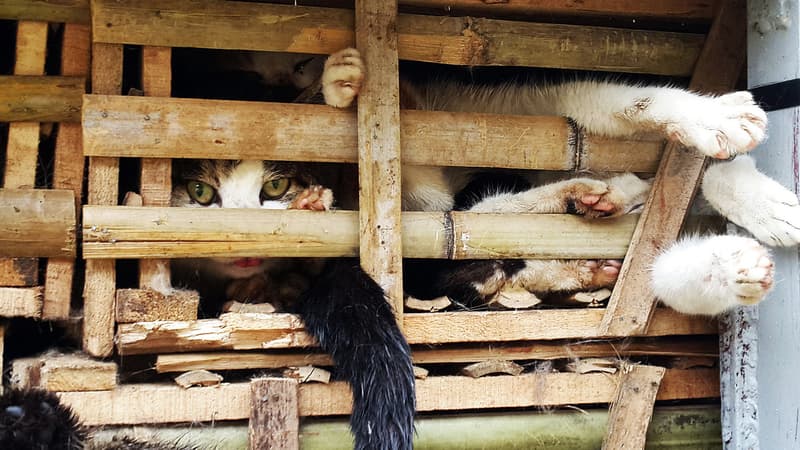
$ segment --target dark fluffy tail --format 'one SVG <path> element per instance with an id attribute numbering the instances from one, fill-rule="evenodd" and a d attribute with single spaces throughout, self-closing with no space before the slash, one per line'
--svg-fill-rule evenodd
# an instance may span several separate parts
<path id="1" fill-rule="evenodd" d="M 84 448 L 84 442 L 87 436 L 87 431 L 81 425 L 70 408 L 61 404 L 58 397 L 53 393 L 40 390 L 30 390 L 8 389 L 0 398 L 0 448 L 8 449 L 55 450 L 75 450 Z"/>
<path id="2" fill-rule="evenodd" d="M 317 338 L 323 350 L 331 354 L 339 374 L 351 384 L 354 404 L 350 422 L 357 450 L 394 449 L 400 450 L 411 449 L 414 430 L 415 396 L 415 384 L 409 346 L 396 324 L 392 309 L 386 301 L 383 290 L 352 260 L 331 261 L 301 300 L 300 313 L 309 332 Z"/>

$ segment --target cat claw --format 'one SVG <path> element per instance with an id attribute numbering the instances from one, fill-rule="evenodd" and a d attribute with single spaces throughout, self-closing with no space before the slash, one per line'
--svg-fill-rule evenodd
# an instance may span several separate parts
<path id="1" fill-rule="evenodd" d="M 319 211 L 325 211 L 329 210 L 333 202 L 333 195 L 331 190 L 318 185 L 313 185 L 299 193 L 292 202 L 288 209 L 295 209 Z"/>

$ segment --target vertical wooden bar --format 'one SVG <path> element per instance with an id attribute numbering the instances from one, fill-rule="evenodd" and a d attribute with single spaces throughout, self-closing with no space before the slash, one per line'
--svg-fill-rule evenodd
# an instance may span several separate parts
<path id="1" fill-rule="evenodd" d="M 258 378 L 250 381 L 251 391 L 251 410 L 249 424 L 249 448 L 255 450 L 261 449 L 288 450 L 295 450 L 299 448 L 299 418 L 298 395 L 298 383 L 295 379 L 287 378 Z"/>
<path id="2" fill-rule="evenodd" d="M 34 188 L 35 182 L 39 143 L 40 124 L 33 122 L 14 122 L 9 125 L 7 146 L 5 154 L 6 162 L 3 180 L 3 188 Z M 14 75 L 44 75 L 48 26 L 46 22 L 19 21 L 17 31 L 16 54 Z M 0 261 L 0 267 L 3 271 L 0 275 L 0 286 L 32 286 L 38 283 L 38 258 L 10 258 Z"/>
<path id="3" fill-rule="evenodd" d="M 659 251 L 675 241 L 682 226 L 692 200 L 699 185 L 706 161 L 704 157 L 693 151 L 687 151 L 674 143 L 666 147 L 648 200 L 635 230 L 620 273 L 619 281 L 614 290 L 598 332 L 599 336 L 623 336 L 644 334 L 655 306 L 655 300 L 650 285 L 650 267 Z M 745 0 L 732 0 L 721 4 L 698 61 L 689 88 L 695 91 L 709 93 L 720 93 L 733 89 L 744 65 L 746 43 Z"/>
<path id="4" fill-rule="evenodd" d="M 396 312 L 398 323 L 402 328 L 402 261 L 400 217 L 401 173 L 399 114 L 399 82 L 396 23 L 397 19 L 397 2 L 381 0 L 356 0 L 355 13 L 356 44 L 366 65 L 367 76 L 358 101 L 358 124 L 360 208 L 360 255 L 362 267 L 379 283 L 387 294 Z"/>
<path id="5" fill-rule="evenodd" d="M 58 130 L 55 151 L 53 189 L 70 189 L 75 193 L 76 211 L 80 211 L 80 207 L 83 188 L 84 160 L 82 149 L 82 138 L 81 125 L 77 123 L 60 123 Z M 43 311 L 41 316 L 45 319 L 65 319 L 69 316 L 75 261 L 67 258 L 50 258 L 47 262 Z M 90 45 L 90 31 L 88 25 L 65 24 L 62 48 L 62 76 L 85 76 L 89 75 Z"/>
<path id="6" fill-rule="evenodd" d="M 5 333 L 5 323 L 0 323 L 0 365 L 6 368 L 5 363 L 4 345 Z M 0 395 L 2 395 L 4 391 L 3 387 L 3 383 L 0 383 Z"/>
<path id="7" fill-rule="evenodd" d="M 609 413 L 607 433 L 602 446 L 602 450 L 639 449 L 644 449 L 647 431 L 653 412 L 654 405 L 661 381 L 666 371 L 663 367 L 633 365 L 623 367 L 621 378 Z"/>
<path id="8" fill-rule="evenodd" d="M 150 96 L 169 97 L 171 93 L 171 48 L 145 46 L 142 50 L 142 79 L 144 94 Z M 143 158 L 141 162 L 141 193 L 143 206 L 156 206 L 160 207 L 169 206 L 171 191 L 171 160 L 167 159 Z M 140 287 L 151 287 L 155 284 L 162 286 L 170 280 L 169 265 L 168 260 L 140 260 Z"/>
<path id="9" fill-rule="evenodd" d="M 111 355 L 113 351 L 114 327 L 114 304 L 116 285 L 115 260 L 86 260 L 86 277 L 84 291 L 84 327 L 83 344 L 84 350 L 92 356 L 103 357 Z M 120 94 L 122 81 L 123 49 L 121 45 L 94 43 L 92 47 L 92 89 L 94 93 L 107 94 Z M 110 157 L 93 157 L 89 159 L 88 203 L 95 205 L 117 205 L 119 179 L 119 159 Z"/>

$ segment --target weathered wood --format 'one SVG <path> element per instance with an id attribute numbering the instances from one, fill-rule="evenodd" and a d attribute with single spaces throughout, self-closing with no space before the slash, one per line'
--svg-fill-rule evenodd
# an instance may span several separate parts
<path id="1" fill-rule="evenodd" d="M 0 76 L 0 121 L 7 122 L 80 122 L 82 97 L 85 91 L 85 78 L 81 77 L 51 76 L 29 76 L 16 75 L 12 76 Z"/>
<path id="2" fill-rule="evenodd" d="M 83 98 L 84 153 L 89 156 L 112 156 L 158 158 L 197 158 L 268 159 L 292 161 L 358 162 L 356 117 L 353 112 L 320 105 L 283 104 L 192 99 L 150 99 L 142 97 L 88 95 Z M 657 168 L 662 149 L 662 141 L 623 141 L 594 136 L 577 137 L 565 118 L 544 116 L 525 116 L 404 110 L 400 114 L 400 135 L 403 163 L 415 165 L 498 167 L 552 170 L 585 170 L 652 172 Z"/>
<path id="3" fill-rule="evenodd" d="M 297 380 L 289 378 L 258 378 L 250 381 L 251 393 L 251 410 L 249 418 L 249 448 L 254 450 L 259 449 L 270 449 L 293 450 L 299 448 L 299 439 L 298 384 Z"/>
<path id="4" fill-rule="evenodd" d="M 17 189 L 0 189 L 0 257 L 76 257 L 76 217 L 74 192 L 66 190 Z"/>
<path id="5" fill-rule="evenodd" d="M 116 311 L 115 315 L 117 323 L 128 323 L 146 321 L 166 320 L 177 321 L 196 320 L 199 302 L 199 295 L 197 291 L 185 290 L 176 290 L 169 295 L 165 295 L 151 289 L 117 289 L 115 303 Z"/>
<path id="6" fill-rule="evenodd" d="M 357 255 L 359 245 L 355 211 L 314 212 L 295 210 L 260 210 L 210 209 L 202 211 L 202 220 L 197 220 L 198 212 L 192 209 L 165 208 L 101 207 L 86 205 L 83 216 L 83 257 L 88 259 L 229 256 L 272 257 L 285 256 L 328 257 Z M 406 257 L 421 258 L 477 259 L 484 258 L 618 258 L 624 255 L 637 218 L 634 214 L 612 220 L 588 221 L 569 215 L 525 214 L 508 215 L 461 212 L 443 213 L 403 212 L 402 217 L 403 253 Z M 519 235 L 521 229 L 527 230 L 526 235 Z"/>
<path id="7" fill-rule="evenodd" d="M 631 341 L 589 342 L 536 342 L 521 344 L 502 344 L 495 343 L 488 345 L 463 347 L 417 348 L 412 349 L 412 358 L 415 364 L 466 363 L 491 359 L 518 360 L 545 360 L 596 357 L 661 356 L 673 356 L 682 355 L 713 358 L 718 354 L 717 338 L 708 336 L 681 337 L 673 336 L 666 338 L 639 338 Z M 155 367 L 158 373 L 177 372 L 199 369 L 215 370 L 270 369 L 301 365 L 332 366 L 332 361 L 327 354 L 304 352 L 300 353 L 230 352 L 211 352 L 205 353 L 163 354 L 157 357 Z"/>
<path id="8" fill-rule="evenodd" d="M 83 187 L 85 160 L 82 150 L 81 124 L 61 123 L 58 129 L 54 158 L 53 181 L 53 189 L 69 189 L 74 192 L 76 203 L 76 211 L 80 210 Z M 47 262 L 45 278 L 45 293 L 42 317 L 49 320 L 69 318 L 75 264 L 74 258 L 50 258 Z M 90 46 L 89 25 L 66 23 L 64 27 L 62 46 L 62 76 L 85 76 L 89 75 L 90 59 Z"/>
<path id="9" fill-rule="evenodd" d="M 83 349 L 92 356 L 107 357 L 113 352 L 114 326 L 114 306 L 116 283 L 115 265 L 113 261 L 87 261 L 84 294 L 84 326 Z M 123 53 L 121 45 L 111 44 L 92 44 L 92 90 L 96 93 L 119 95 L 121 90 Z M 91 157 L 89 160 L 88 203 L 96 205 L 116 205 L 119 186 L 119 158 Z"/>
<path id="10" fill-rule="evenodd" d="M 27 0 L 4 0 L 0 5 L 0 18 L 5 19 L 29 21 L 36 21 L 60 23 L 73 23 L 88 24 L 90 19 L 89 8 L 89 0 L 39 0 L 35 1 Z"/>
<path id="11" fill-rule="evenodd" d="M 397 51 L 401 59 L 460 65 L 507 65 L 649 73 L 684 76 L 690 74 L 703 41 L 703 35 L 507 21 L 488 19 L 426 16 L 402 14 L 397 17 Z M 180 47 L 257 50 L 328 54 L 354 45 L 353 11 L 339 9 L 229 2 L 200 1 L 189 4 L 180 1 L 132 0 L 123 1 L 95 0 L 92 7 L 94 42 Z"/>
<path id="12" fill-rule="evenodd" d="M 676 239 L 688 213 L 690 204 L 699 185 L 705 165 L 705 158 L 695 152 L 686 150 L 676 144 L 671 144 L 666 147 L 653 187 L 633 236 L 619 276 L 619 280 L 609 302 L 607 313 L 598 331 L 599 336 L 622 336 L 640 334 L 645 331 L 655 305 L 655 299 L 650 286 L 650 268 L 657 254 Z M 746 38 L 745 0 L 736 0 L 722 3 L 694 72 L 689 89 L 710 93 L 720 93 L 734 88 L 745 60 Z"/>
<path id="13" fill-rule="evenodd" d="M 204 370 L 194 370 L 192 371 L 186 372 L 178 376 L 174 379 L 175 383 L 183 388 L 187 388 L 195 386 L 216 386 L 220 385 L 223 379 L 221 375 Z"/>
<path id="14" fill-rule="evenodd" d="M 488 360 L 471 364 L 461 369 L 459 373 L 473 378 L 477 378 L 492 374 L 499 374 L 501 373 L 509 375 L 518 376 L 524 371 L 524 367 L 512 361 L 496 360 Z"/>
<path id="15" fill-rule="evenodd" d="M 192 422 L 246 419 L 250 416 L 251 393 L 249 383 L 232 383 L 213 387 L 186 389 L 173 385 L 123 385 L 112 391 L 58 393 L 61 400 L 73 409 L 87 426 L 122 424 Z M 424 380 L 417 380 L 417 411 L 436 411 L 608 403 L 613 400 L 619 378 L 605 374 L 531 373 L 518 376 L 502 376 L 473 379 L 468 377 L 429 377 Z M 686 371 L 667 369 L 656 399 L 661 400 L 715 398 L 719 395 L 718 372 L 713 369 L 694 369 Z M 328 384 L 312 383 L 299 385 L 299 416 L 345 415 L 351 413 L 351 390 L 345 382 L 333 382 Z"/>
<path id="16" fill-rule="evenodd" d="M 646 435 L 661 382 L 667 371 L 663 367 L 634 365 L 623 368 L 616 393 L 610 408 L 607 432 L 602 448 L 606 450 L 629 449 L 644 449 Z"/>
<path id="17" fill-rule="evenodd" d="M 61 354 L 54 352 L 47 352 L 40 356 L 16 359 L 12 363 L 10 379 L 12 387 L 23 389 L 42 389 L 57 392 L 90 391 L 101 391 L 114 389 L 117 385 L 117 364 L 113 362 L 98 361 L 81 354 Z"/>
<path id="18" fill-rule="evenodd" d="M 38 286 L 36 287 L 0 287 L 0 317 L 28 317 L 37 318 L 41 317 L 44 287 Z"/>
<path id="19" fill-rule="evenodd" d="M 294 348 L 315 345 L 314 339 L 307 334 L 299 317 L 291 314 L 223 314 L 220 318 L 178 322 L 145 322 L 119 325 L 117 342 L 119 354 L 133 354 L 198 351 Z M 553 310 L 435 313 L 404 314 L 405 334 L 410 344 L 433 344 L 479 342 L 503 342 L 529 340 L 577 339 L 593 337 L 604 312 L 601 308 L 581 310 Z M 706 318 L 687 317 L 667 309 L 659 309 L 655 316 L 653 325 L 648 331 L 649 336 L 700 334 L 715 334 L 716 324 Z"/>
<path id="20" fill-rule="evenodd" d="M 38 259 L 34 258 L 0 258 L 0 286 L 11 287 L 30 287 L 38 284 Z"/>

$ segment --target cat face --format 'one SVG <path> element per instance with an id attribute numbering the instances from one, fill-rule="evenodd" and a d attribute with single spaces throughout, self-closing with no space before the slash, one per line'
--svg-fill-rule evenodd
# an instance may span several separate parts
<path id="1" fill-rule="evenodd" d="M 171 199 L 171 206 L 198 208 L 243 208 L 288 209 L 297 196 L 307 188 L 312 182 L 311 176 L 303 172 L 301 166 L 297 164 L 260 161 L 203 160 L 195 161 L 189 160 L 176 162 L 175 177 Z M 207 259 L 208 269 L 226 278 L 247 278 L 266 270 L 269 261 L 261 258 L 226 258 L 216 257 Z"/>

